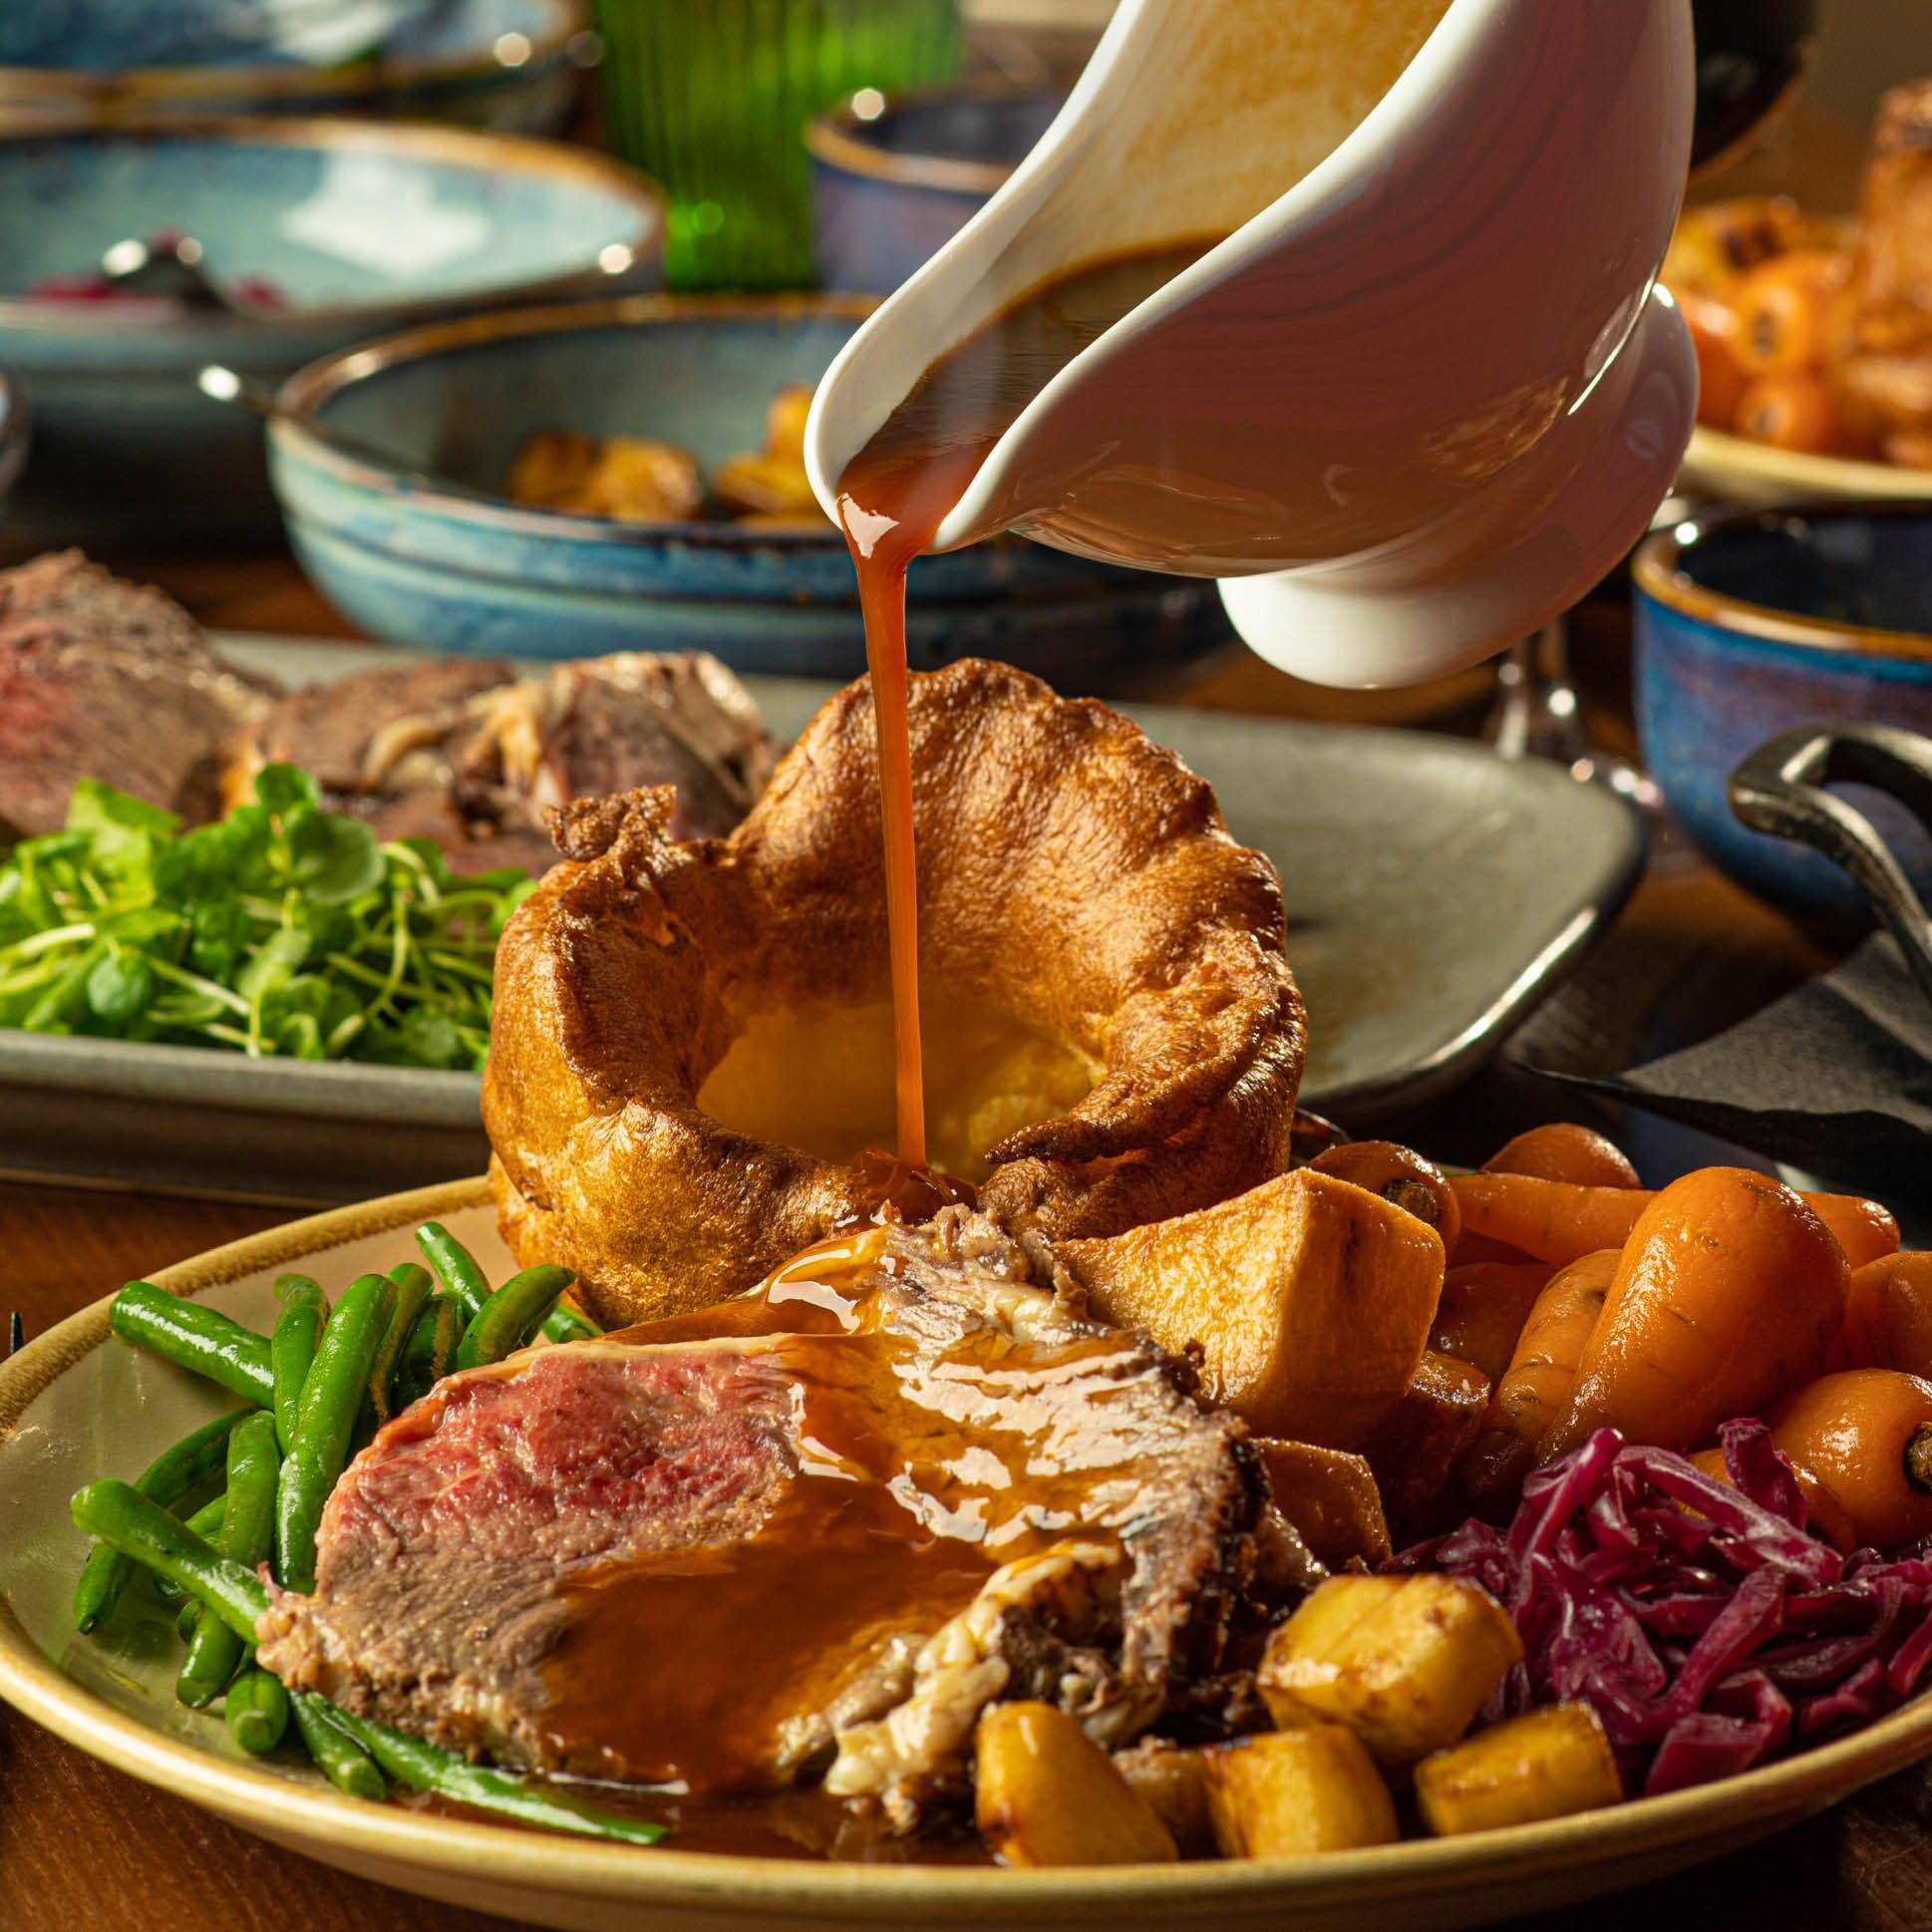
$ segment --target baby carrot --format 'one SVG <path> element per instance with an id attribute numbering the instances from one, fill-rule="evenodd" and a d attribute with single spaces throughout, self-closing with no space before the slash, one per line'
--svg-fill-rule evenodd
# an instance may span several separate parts
<path id="1" fill-rule="evenodd" d="M 1499 1382 L 1510 1364 L 1517 1341 L 1538 1298 L 1555 1272 L 1548 1264 L 1483 1262 L 1458 1267 L 1448 1271 L 1428 1347 L 1475 1366 L 1493 1383 Z"/>
<path id="2" fill-rule="evenodd" d="M 1727 1419 L 1754 1414 L 1780 1392 L 1814 1377 L 1843 1321 L 1848 1278 L 1843 1250 L 1816 1214 L 1792 1191 L 1762 1173 L 1715 1166 L 1690 1173 L 1652 1198 L 1623 1250 L 1599 1320 L 1580 1359 L 1569 1405 L 1537 1449 L 1544 1460 L 1575 1447 L 1601 1427 L 1615 1427 L 1633 1441 L 1681 1450 L 1702 1443 Z"/>
<path id="3" fill-rule="evenodd" d="M 1827 1355 L 1827 1369 L 1891 1369 L 1932 1378 L 1932 1251 L 1890 1254 L 1856 1269 L 1851 1275 L 1843 1326 Z"/>
<path id="4" fill-rule="evenodd" d="M 1521 1479 L 1537 1459 L 1538 1446 L 1569 1403 L 1578 1365 L 1599 1318 L 1620 1257 L 1614 1247 L 1578 1258 L 1551 1278 L 1536 1298 L 1478 1433 L 1458 1470 L 1459 1485 L 1472 1504 L 1486 1512 L 1506 1512 L 1514 1507 Z"/>
<path id="5" fill-rule="evenodd" d="M 1515 1136 L 1481 1165 L 1484 1173 L 1512 1173 L 1578 1185 L 1634 1188 L 1640 1185 L 1638 1174 L 1626 1156 L 1606 1136 L 1578 1123 L 1556 1123 L 1537 1127 Z"/>
<path id="6" fill-rule="evenodd" d="M 1841 1510 L 1845 1524 L 1832 1538 L 1842 1550 L 1863 1546 L 1892 1551 L 1932 1533 L 1932 1382 L 1896 1371 L 1873 1368 L 1826 1375 L 1785 1395 L 1766 1413 L 1773 1444 L 1788 1456 L 1809 1494 L 1814 1484 Z"/>
<path id="7" fill-rule="evenodd" d="M 1881 1203 L 1852 1196 L 1822 1193 L 1807 1193 L 1801 1196 L 1838 1240 L 1845 1253 L 1849 1267 L 1856 1270 L 1899 1250 L 1901 1236 L 1897 1220 Z"/>
<path id="8" fill-rule="evenodd" d="M 1534 1176 L 1485 1171 L 1453 1177 L 1450 1184 L 1460 1205 L 1464 1237 L 1455 1254 L 1456 1265 L 1477 1257 L 1467 1253 L 1470 1235 L 1494 1239 L 1528 1256 L 1562 1265 L 1586 1252 L 1623 1243 L 1657 1195 L 1635 1187 L 1588 1186 Z M 1812 1193 L 1798 1196 L 1837 1238 L 1851 1267 L 1859 1267 L 1898 1249 L 1899 1233 L 1895 1218 L 1879 1203 L 1838 1194 Z M 1698 1172 L 1725 1173 L 1745 1170 L 1714 1168 Z"/>
<path id="9" fill-rule="evenodd" d="M 1465 1232 L 1499 1241 L 1524 1255 L 1563 1267 L 1589 1253 L 1622 1246 L 1652 1197 L 1644 1190 L 1624 1187 L 1587 1186 L 1519 1174 L 1484 1172 L 1454 1177 L 1450 1183 L 1459 1205 Z"/>
<path id="10" fill-rule="evenodd" d="M 1310 1167 L 1378 1194 L 1435 1227 L 1447 1250 L 1454 1248 L 1461 1228 L 1456 1200 L 1443 1169 L 1408 1147 L 1386 1140 L 1350 1141 L 1328 1149 L 1308 1163 Z"/>

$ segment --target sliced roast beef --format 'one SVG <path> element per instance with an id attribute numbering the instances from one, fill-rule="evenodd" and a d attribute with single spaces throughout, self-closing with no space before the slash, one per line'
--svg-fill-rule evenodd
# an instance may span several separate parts
<path id="1" fill-rule="evenodd" d="M 188 614 L 158 590 L 124 583 L 77 552 L 67 550 L 0 573 L 0 840 L 52 830 L 63 822 L 74 784 L 82 778 L 99 778 L 195 821 L 214 814 L 220 747 L 228 734 L 265 710 L 271 688 L 223 663 Z"/>
<path id="2" fill-rule="evenodd" d="M 554 855 L 547 831 L 548 811 L 579 797 L 669 783 L 676 787 L 684 835 L 723 835 L 743 816 L 769 777 L 773 752 L 754 703 L 727 667 L 703 653 L 668 656 L 631 653 L 562 664 L 542 677 L 521 681 L 502 659 L 445 659 L 364 672 L 290 694 L 233 742 L 222 785 L 228 805 L 243 800 L 260 765 L 277 760 L 300 764 L 317 776 L 331 808 L 368 817 L 384 837 L 431 836 L 466 873 L 511 864 L 541 872 Z"/>
<path id="3" fill-rule="evenodd" d="M 325 1513 L 314 1596 L 278 1595 L 260 1630 L 262 1661 L 291 1683 L 454 1748 L 535 1767 L 720 1792 L 813 1782 L 904 1823 L 960 1785 L 978 1713 L 999 1696 L 1048 1696 L 1076 1714 L 1098 1741 L 1118 1746 L 1188 1701 L 1221 1663 L 1231 1615 L 1248 1593 L 1267 1505 L 1240 1424 L 1191 1400 L 1186 1365 L 1070 1313 L 1005 1237 L 952 1208 L 922 1228 L 871 1231 L 838 1251 L 793 1264 L 767 1292 L 720 1308 L 454 1377 L 381 1433 L 341 1481 Z"/>

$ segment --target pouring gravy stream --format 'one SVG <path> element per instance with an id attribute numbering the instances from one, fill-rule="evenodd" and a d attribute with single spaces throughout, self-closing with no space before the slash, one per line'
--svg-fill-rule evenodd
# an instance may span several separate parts
<path id="1" fill-rule="evenodd" d="M 897 1153 L 900 1170 L 918 1171 L 928 1164 L 918 999 L 916 862 L 909 731 L 905 601 L 907 573 L 1002 436 L 1050 379 L 1121 318 L 1214 245 L 1204 238 L 1090 263 L 1043 285 L 1011 306 L 936 362 L 842 473 L 838 486 L 838 514 L 857 570 L 877 740 L 893 1011 Z"/>

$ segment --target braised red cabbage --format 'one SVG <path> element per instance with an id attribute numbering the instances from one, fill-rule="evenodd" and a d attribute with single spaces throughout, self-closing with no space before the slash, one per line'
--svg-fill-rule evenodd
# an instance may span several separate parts
<path id="1" fill-rule="evenodd" d="M 1629 1444 L 1610 1429 L 1526 1478 L 1517 1515 L 1503 1531 L 1477 1520 L 1393 1558 L 1395 1570 L 1439 1570 L 1480 1581 L 1512 1614 L 1526 1649 L 1482 1715 L 1487 1723 L 1566 1699 L 1590 1702 L 1602 1719 L 1630 1791 L 1655 1793 L 1710 1781 L 1869 1722 L 1911 1697 L 1932 1662 L 1932 1563 L 1924 1546 L 1891 1556 L 1864 1549 L 1846 1558 L 1805 1531 L 1805 1502 L 1789 1466 L 1759 1421 L 1730 1422 L 1720 1436 L 1731 1487 L 1673 1451 Z"/>

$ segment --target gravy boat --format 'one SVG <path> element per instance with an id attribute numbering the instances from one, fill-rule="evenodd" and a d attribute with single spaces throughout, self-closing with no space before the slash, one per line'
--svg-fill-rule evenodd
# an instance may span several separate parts
<path id="1" fill-rule="evenodd" d="M 986 457 L 931 546 L 952 549 L 1005 528 L 1103 560 L 1220 579 L 1227 610 L 1249 645 L 1278 666 L 1321 683 L 1371 685 L 1435 676 L 1537 628 L 1585 591 L 1636 539 L 1672 483 L 1695 417 L 1696 376 L 1688 331 L 1656 276 L 1677 214 L 1692 136 L 1694 60 L 1687 0 L 1125 0 L 1062 112 L 995 197 L 860 328 L 820 383 L 806 428 L 806 469 L 829 513 L 843 469 L 939 356 L 1043 282 L 1085 262 L 1206 235 L 1226 236 L 1091 344 L 1043 387 Z"/>

